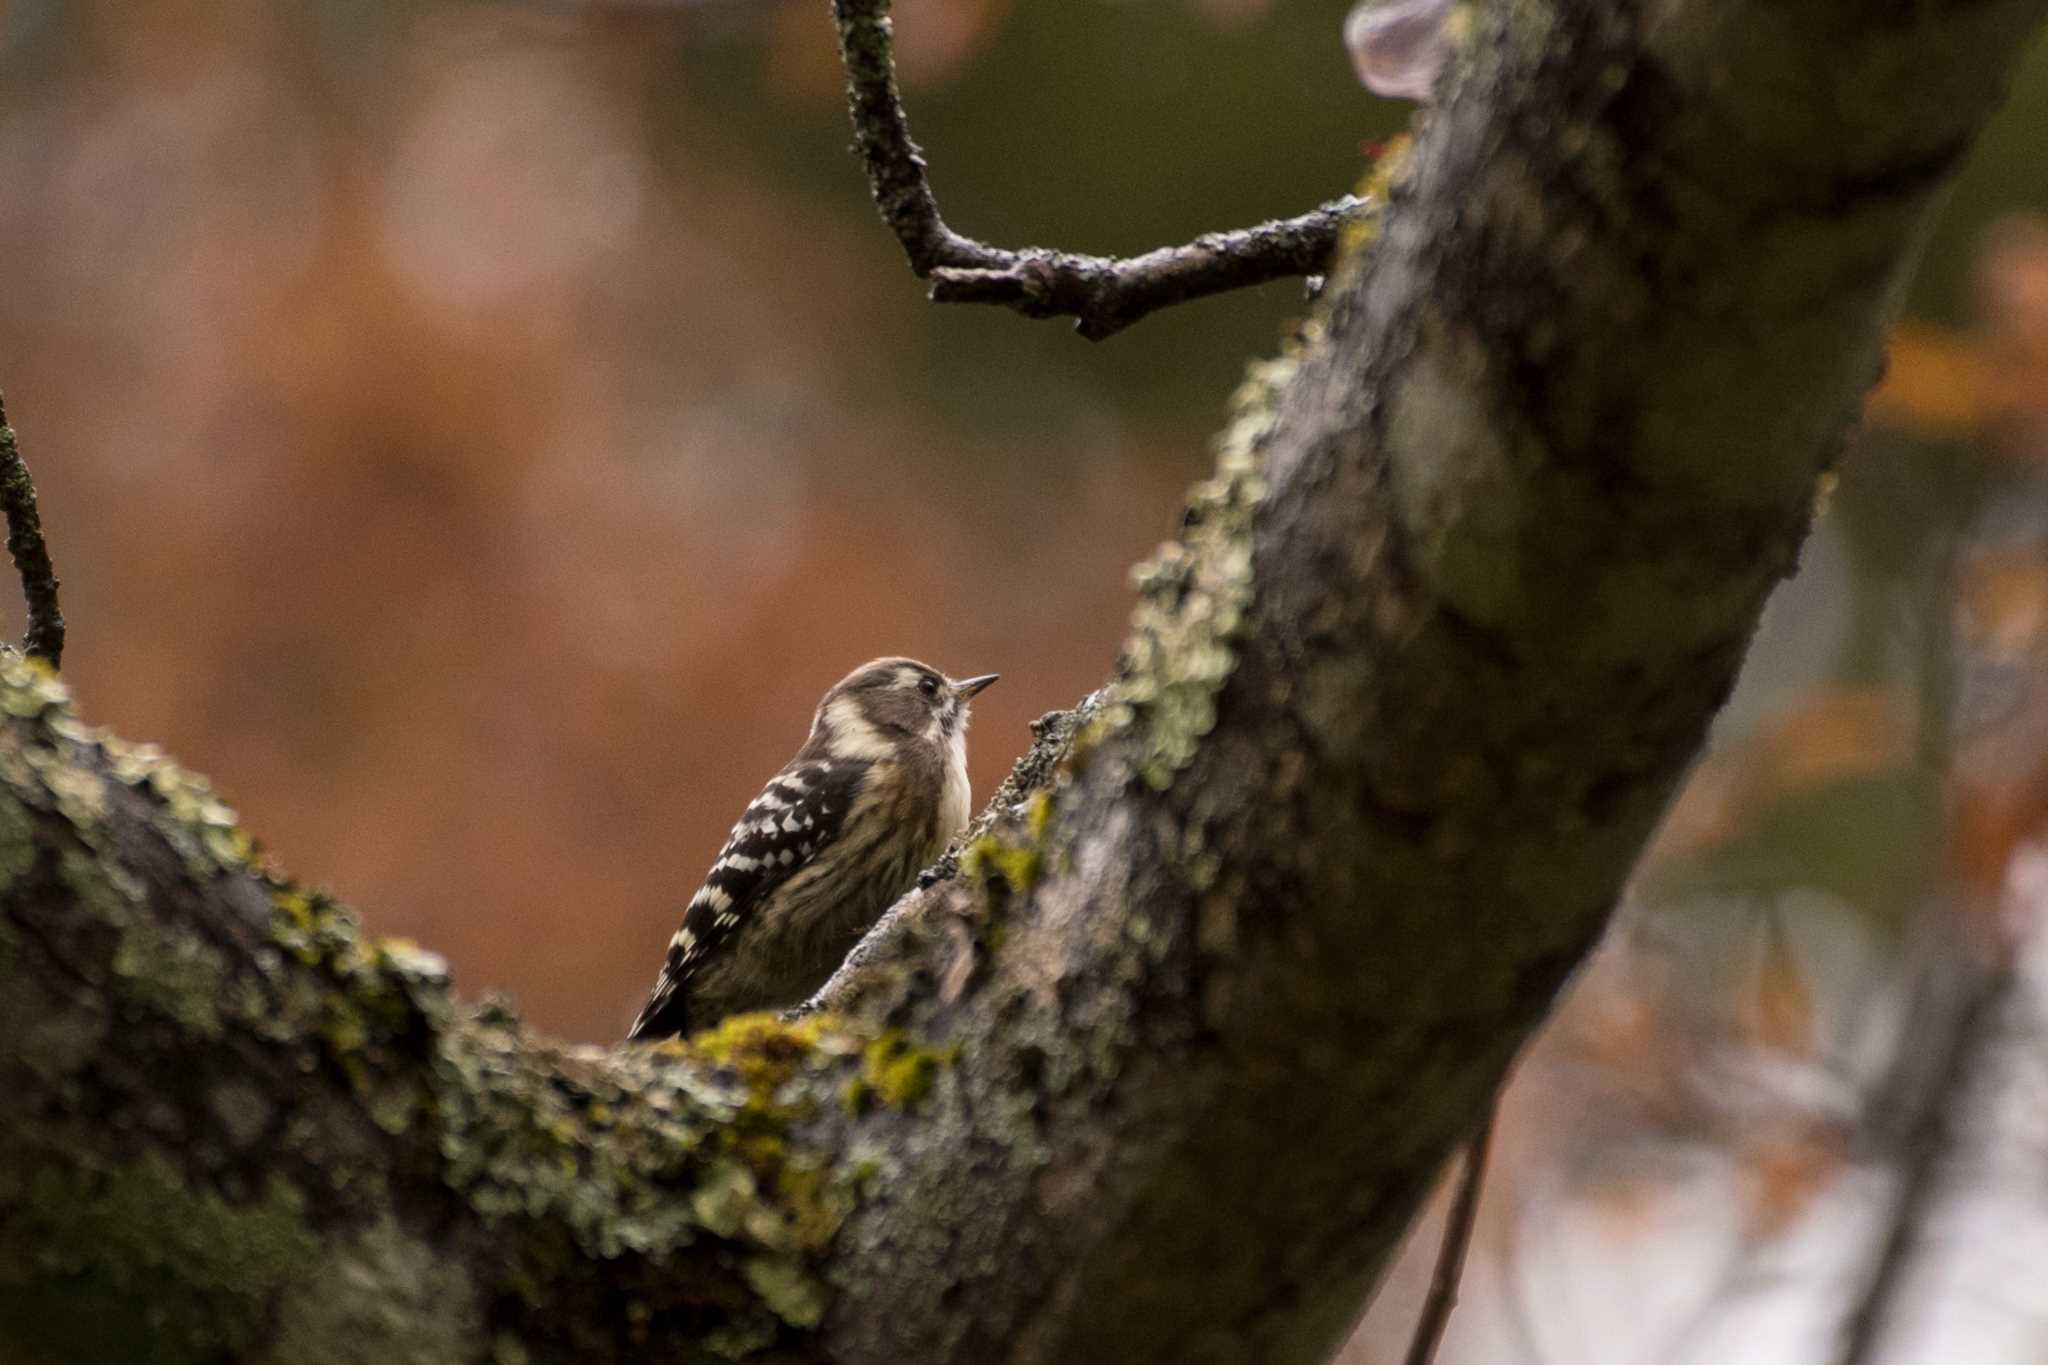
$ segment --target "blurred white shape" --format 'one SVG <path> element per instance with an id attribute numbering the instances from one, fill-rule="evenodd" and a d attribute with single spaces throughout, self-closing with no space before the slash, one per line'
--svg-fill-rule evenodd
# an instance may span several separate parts
<path id="1" fill-rule="evenodd" d="M 1453 9 L 1453 0 L 1362 0 L 1351 9 L 1344 26 L 1344 38 L 1361 84 L 1381 97 L 1428 101 L 1449 54 L 1450 40 L 1444 22 Z"/>
<path id="2" fill-rule="evenodd" d="M 387 257 L 400 280 L 427 305 L 463 314 L 566 282 L 630 240 L 641 219 L 651 174 L 635 128 L 607 89 L 568 54 L 516 48 L 468 55 L 436 75 L 434 87 L 405 123 L 386 181 L 380 233 Z"/>

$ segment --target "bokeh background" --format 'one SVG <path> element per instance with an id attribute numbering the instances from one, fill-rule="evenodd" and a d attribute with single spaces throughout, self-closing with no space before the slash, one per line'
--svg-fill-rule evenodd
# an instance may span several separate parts
<path id="1" fill-rule="evenodd" d="M 929 307 L 873 213 L 853 157 L 823 0 L 364 5 L 334 0 L 0 3 L 0 384 L 38 484 L 72 629 L 65 672 L 88 717 L 207 772 L 279 863 L 448 956 L 463 990 L 503 990 L 536 1025 L 573 1040 L 615 1039 L 640 1003 L 679 911 L 738 810 L 801 739 L 819 692 L 869 655 L 908 652 L 952 671 L 1004 674 L 976 710 L 972 774 L 985 794 L 1028 740 L 1026 723 L 1104 678 L 1128 612 L 1124 570 L 1167 533 L 1237 374 L 1302 308 L 1298 283 L 1173 309 L 1100 346 L 1002 312 Z M 2048 537 L 2035 536 L 2048 444 L 2048 49 L 2036 50 L 1935 233 L 1889 372 L 1797 581 L 1776 602 L 1745 680 L 1608 946 L 1520 1073 L 1447 1360 L 1820 1360 L 1892 1169 L 1864 1122 L 1911 1033 L 1932 944 L 1996 942 L 1995 891 L 2044 818 L 2048 732 L 2005 731 L 1996 769 L 1959 769 L 1950 735 L 1960 653 L 2035 648 L 2048 633 Z M 954 225 L 998 242 L 1124 252 L 1306 208 L 1348 188 L 1408 112 L 1359 90 L 1338 37 L 1345 0 L 899 0 L 899 53 L 915 125 Z M 1987 1272 L 2015 1359 L 2048 1359 L 2039 1268 L 2022 1292 L 2024 1256 Z M 1397 1358 L 1428 1257 L 1418 1252 L 1350 1350 L 1356 1362 Z"/>

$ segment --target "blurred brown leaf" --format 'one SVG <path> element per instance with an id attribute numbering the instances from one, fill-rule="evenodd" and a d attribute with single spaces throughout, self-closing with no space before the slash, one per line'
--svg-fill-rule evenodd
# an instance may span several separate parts
<path id="1" fill-rule="evenodd" d="M 1867 776 L 1898 764 L 1910 755 L 1911 734 L 1900 712 L 1900 700 L 1884 688 L 1848 686 L 1817 690 L 1758 736 L 1752 751 L 1751 772 L 1758 785 L 1757 795 L 1773 795 L 1842 779 Z"/>
<path id="2" fill-rule="evenodd" d="M 1971 904 L 1987 912 L 1995 909 L 2015 853 L 2024 845 L 2048 836 L 2048 763 L 2016 777 L 1999 774 L 1975 775 L 1955 785 L 1949 820 L 1949 871 Z"/>

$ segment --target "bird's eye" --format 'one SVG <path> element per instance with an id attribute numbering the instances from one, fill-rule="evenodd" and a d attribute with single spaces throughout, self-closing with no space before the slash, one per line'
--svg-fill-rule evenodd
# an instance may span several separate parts
<path id="1" fill-rule="evenodd" d="M 936 697 L 938 689 L 938 684 L 936 680 L 928 675 L 920 679 L 918 686 L 920 692 L 928 698 Z"/>

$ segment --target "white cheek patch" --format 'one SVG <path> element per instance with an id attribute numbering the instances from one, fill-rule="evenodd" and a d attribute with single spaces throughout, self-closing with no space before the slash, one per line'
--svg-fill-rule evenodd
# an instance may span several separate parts
<path id="1" fill-rule="evenodd" d="M 872 761 L 892 756 L 894 749 L 866 718 L 855 700 L 850 697 L 839 697 L 825 709 L 824 717 L 830 736 L 830 747 L 834 757 L 861 759 Z"/>

